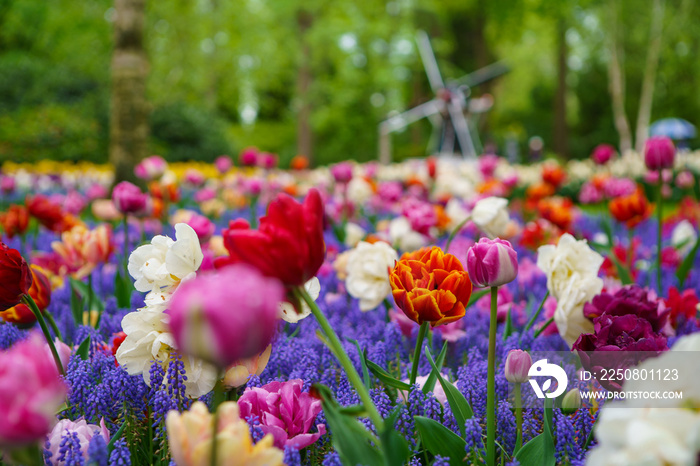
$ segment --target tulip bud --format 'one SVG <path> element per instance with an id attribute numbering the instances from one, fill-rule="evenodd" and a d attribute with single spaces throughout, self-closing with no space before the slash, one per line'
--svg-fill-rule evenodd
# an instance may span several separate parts
<path id="1" fill-rule="evenodd" d="M 645 147 L 645 163 L 648 170 L 660 170 L 673 167 L 675 155 L 675 148 L 673 143 L 670 138 L 662 136 L 658 136 L 647 139 Z"/>
<path id="2" fill-rule="evenodd" d="M 532 364 L 531 356 L 526 352 L 519 349 L 514 349 L 508 353 L 505 364 L 505 376 L 508 381 L 514 383 L 523 383 L 529 380 L 528 372 Z"/>
<path id="3" fill-rule="evenodd" d="M 467 254 L 467 268 L 470 277 L 473 284 L 479 287 L 488 287 L 499 286 L 511 282 L 516 278 L 518 271 L 517 253 L 508 241 L 497 238 L 493 240 L 483 237 L 480 241 L 470 248 Z"/>
<path id="4" fill-rule="evenodd" d="M 332 175 L 337 183 L 346 184 L 352 179 L 353 175 L 353 169 L 352 165 L 348 162 L 340 162 L 340 163 L 333 165 L 330 169 Z"/>
<path id="5" fill-rule="evenodd" d="M 123 181 L 115 186 L 112 193 L 112 199 L 117 210 L 123 213 L 130 214 L 143 212 L 146 208 L 148 200 L 148 196 L 141 191 L 137 186 L 127 181 Z"/>
<path id="6" fill-rule="evenodd" d="M 275 334 L 280 302 L 284 299 L 284 287 L 278 280 L 265 277 L 255 269 L 245 264 L 233 264 L 215 273 L 204 274 L 180 284 L 170 303 L 170 327 L 177 346 L 184 353 L 224 368 L 236 361 L 252 357 L 264 351 Z"/>
<path id="7" fill-rule="evenodd" d="M 572 414 L 578 410 L 581 406 L 581 397 L 580 392 L 578 388 L 574 388 L 566 393 L 562 399 L 561 410 L 563 414 L 567 415 Z"/>
<path id="8" fill-rule="evenodd" d="M 615 154 L 615 148 L 608 144 L 601 144 L 596 146 L 591 156 L 594 162 L 599 165 L 603 165 L 607 163 Z"/>

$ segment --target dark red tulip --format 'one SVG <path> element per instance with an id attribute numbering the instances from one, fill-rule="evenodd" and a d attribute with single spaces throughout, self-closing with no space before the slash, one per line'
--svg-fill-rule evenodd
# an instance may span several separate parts
<path id="1" fill-rule="evenodd" d="M 32 275 L 29 266 L 19 252 L 0 242 L 0 311 L 4 311 L 20 303 L 23 295 L 27 294 L 32 284 Z"/>

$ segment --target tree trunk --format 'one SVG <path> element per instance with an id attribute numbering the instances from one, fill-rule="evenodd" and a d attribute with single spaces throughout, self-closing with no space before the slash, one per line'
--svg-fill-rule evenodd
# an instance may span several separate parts
<path id="1" fill-rule="evenodd" d="M 301 61 L 298 72 L 297 83 L 297 94 L 299 101 L 299 106 L 297 118 L 297 153 L 306 156 L 313 164 L 313 137 L 310 120 L 312 111 L 309 92 L 312 81 L 311 62 L 311 50 L 306 33 L 313 23 L 313 18 L 310 12 L 300 10 L 297 15 L 297 21 L 299 28 L 301 47 Z"/>
<path id="2" fill-rule="evenodd" d="M 616 2 L 612 2 L 611 6 L 610 47 L 610 58 L 608 67 L 609 77 L 609 90 L 611 95 L 614 123 L 620 139 L 619 149 L 622 154 L 632 149 L 632 140 L 630 128 L 625 109 L 625 84 L 624 71 L 622 67 L 622 52 L 619 40 L 617 29 L 619 25 L 617 11 L 617 6 Z"/>
<path id="3" fill-rule="evenodd" d="M 568 157 L 568 128 L 566 115 L 567 111 L 566 99 L 567 95 L 567 86 L 566 82 L 567 70 L 566 24 L 564 19 L 559 19 L 557 27 L 558 46 L 557 61 L 557 86 L 554 104 L 553 150 L 562 157 Z"/>
<path id="4" fill-rule="evenodd" d="M 146 98 L 146 81 L 148 70 L 148 63 L 144 47 L 145 0 L 115 0 L 115 41 L 111 66 L 112 80 L 109 158 L 115 169 L 115 182 L 126 180 L 135 181 L 134 168 L 137 163 L 148 154 L 148 137 L 149 133 L 148 114 L 148 104 Z"/>
<path id="5" fill-rule="evenodd" d="M 664 9 L 664 0 L 654 0 L 648 51 L 646 59 L 645 68 L 640 98 L 636 129 L 636 141 L 635 148 L 638 153 L 643 153 L 648 131 L 651 115 L 656 75 L 657 71 L 662 40 Z"/>

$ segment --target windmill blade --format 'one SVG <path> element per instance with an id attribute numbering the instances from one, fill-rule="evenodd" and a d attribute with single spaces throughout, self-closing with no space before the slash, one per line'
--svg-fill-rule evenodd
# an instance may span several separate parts
<path id="1" fill-rule="evenodd" d="M 427 155 L 431 155 L 439 152 L 440 148 L 440 142 L 444 123 L 444 119 L 441 113 L 438 113 L 428 117 L 431 122 L 433 126 L 430 137 L 428 143 L 426 147 L 426 151 Z"/>
<path id="2" fill-rule="evenodd" d="M 387 132 L 394 132 L 402 129 L 412 123 L 426 117 L 439 113 L 444 103 L 438 99 L 434 99 L 388 119 L 381 124 L 386 127 Z"/>
<path id="3" fill-rule="evenodd" d="M 464 158 L 472 158 L 476 157 L 476 153 L 470 133 L 468 125 L 463 113 L 462 107 L 450 101 L 447 106 L 457 138 L 460 144 L 461 150 Z"/>
<path id="4" fill-rule="evenodd" d="M 458 86 L 461 85 L 465 85 L 470 87 L 474 87 L 492 80 L 509 72 L 510 68 L 505 61 L 499 61 L 464 76 L 454 81 L 454 85 Z"/>
<path id="5" fill-rule="evenodd" d="M 445 87 L 436 60 L 428 35 L 423 30 L 418 30 L 416 38 L 419 52 L 431 87 L 434 93 Z"/>

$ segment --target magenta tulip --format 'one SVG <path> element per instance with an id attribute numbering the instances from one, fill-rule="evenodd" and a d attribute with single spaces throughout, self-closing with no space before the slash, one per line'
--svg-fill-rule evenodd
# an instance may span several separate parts
<path id="1" fill-rule="evenodd" d="M 148 195 L 144 193 L 135 185 L 127 181 L 123 181 L 115 186 L 112 193 L 112 199 L 115 206 L 120 213 L 131 214 L 141 213 L 145 211 L 148 201 Z"/>
<path id="2" fill-rule="evenodd" d="M 529 370 L 532 365 L 532 360 L 530 354 L 519 349 L 513 349 L 508 354 L 506 359 L 504 372 L 506 380 L 512 383 L 525 383 L 528 379 L 528 374 Z"/>
<path id="3" fill-rule="evenodd" d="M 179 349 L 184 353 L 212 363 L 223 369 L 236 361 L 252 357 L 262 352 L 270 343 L 276 331 L 279 312 L 279 304 L 284 298 L 284 287 L 278 280 L 265 277 L 253 267 L 245 264 L 234 264 L 219 271 L 200 275 L 194 279 L 182 283 L 172 298 L 169 309 L 171 330 Z"/>
<path id="4" fill-rule="evenodd" d="M 482 239 L 468 250 L 467 257 L 467 269 L 472 282 L 475 286 L 482 287 L 490 287 L 499 286 L 513 281 L 517 276 L 518 270 L 517 253 L 508 241 L 497 238 L 492 240 L 487 238 L 480 238 Z"/>
<path id="5" fill-rule="evenodd" d="M 675 148 L 673 143 L 670 138 L 662 136 L 658 136 L 647 139 L 645 147 L 645 161 L 646 167 L 650 170 L 656 171 L 673 167 L 675 155 Z"/>
<path id="6" fill-rule="evenodd" d="M 614 147 L 608 144 L 601 144 L 596 146 L 591 156 L 594 162 L 599 165 L 604 165 L 615 155 L 616 151 Z"/>

